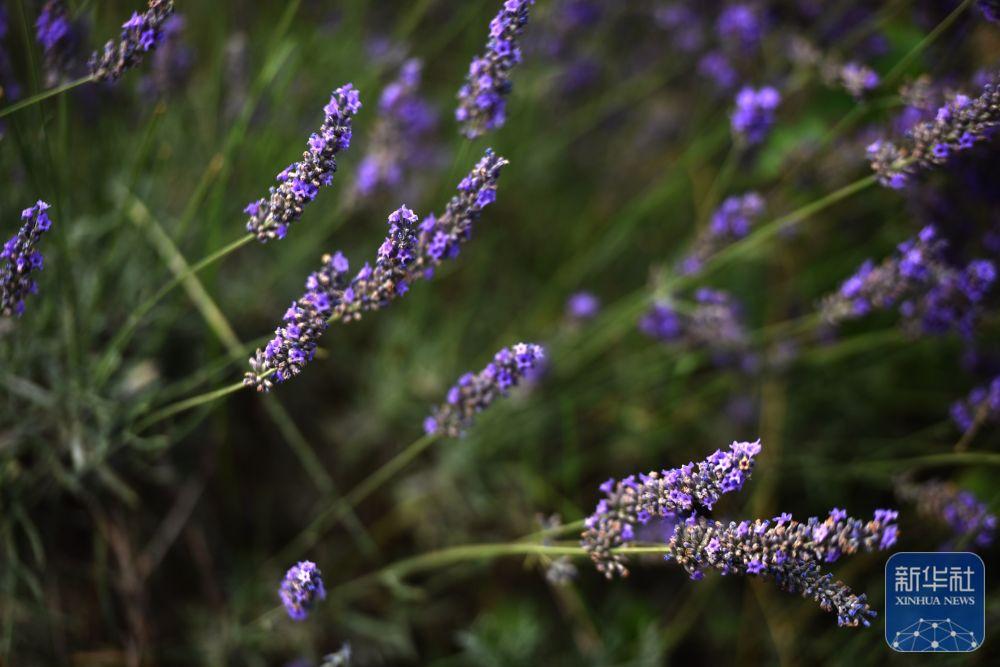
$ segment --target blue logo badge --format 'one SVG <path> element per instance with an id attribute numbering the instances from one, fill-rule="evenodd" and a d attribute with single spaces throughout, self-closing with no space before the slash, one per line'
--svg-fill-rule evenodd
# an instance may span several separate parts
<path id="1" fill-rule="evenodd" d="M 977 554 L 966 552 L 900 552 L 892 555 L 887 562 L 885 580 L 886 614 L 885 638 L 890 647 L 899 652 L 968 652 L 976 650 L 985 637 L 985 565 Z"/>

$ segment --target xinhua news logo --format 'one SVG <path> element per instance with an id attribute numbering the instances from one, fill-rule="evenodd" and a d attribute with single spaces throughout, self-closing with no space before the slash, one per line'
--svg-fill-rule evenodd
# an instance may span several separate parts
<path id="1" fill-rule="evenodd" d="M 886 599 L 885 638 L 891 648 L 900 652 L 970 652 L 979 648 L 985 636 L 985 565 L 977 554 L 966 552 L 903 552 L 892 555 L 886 564 L 885 593 Z"/>

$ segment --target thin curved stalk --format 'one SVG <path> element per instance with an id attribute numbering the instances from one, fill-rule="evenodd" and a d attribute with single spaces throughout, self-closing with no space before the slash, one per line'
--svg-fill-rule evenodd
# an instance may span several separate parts
<path id="1" fill-rule="evenodd" d="M 14 103 L 0 110 L 0 119 L 18 111 L 83 85 L 89 83 L 94 79 L 89 75 L 39 93 Z"/>

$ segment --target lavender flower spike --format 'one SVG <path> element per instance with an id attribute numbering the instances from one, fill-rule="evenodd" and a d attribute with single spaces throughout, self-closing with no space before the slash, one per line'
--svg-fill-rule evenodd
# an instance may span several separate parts
<path id="1" fill-rule="evenodd" d="M 17 233 L 4 244 L 0 257 L 3 263 L 0 267 L 0 316 L 23 315 L 25 307 L 24 301 L 27 296 L 37 292 L 38 286 L 30 274 L 43 269 L 43 256 L 35 247 L 44 232 L 50 229 L 52 223 L 46 212 L 51 206 L 40 200 L 22 212 L 22 218 L 25 222 Z"/>
<path id="2" fill-rule="evenodd" d="M 311 135 L 301 160 L 290 165 L 277 175 L 278 186 L 271 186 L 269 197 L 250 202 L 244 210 L 249 217 L 247 228 L 262 243 L 275 238 L 282 239 L 286 235 L 289 225 L 301 217 L 304 207 L 316 198 L 320 188 L 331 184 L 337 167 L 336 156 L 340 151 L 349 148 L 352 135 L 352 119 L 361 107 L 358 91 L 349 83 L 334 91 L 329 103 L 324 107 L 325 119 L 319 130 Z"/>
<path id="3" fill-rule="evenodd" d="M 959 550 L 965 548 L 966 540 L 981 548 L 988 548 L 994 543 L 998 520 L 996 515 L 990 513 L 987 505 L 979 500 L 971 493 L 961 489 L 952 483 L 934 480 L 918 483 L 903 479 L 896 482 L 896 494 L 902 500 L 915 503 L 918 512 L 923 518 L 945 523 L 952 532 L 953 536 L 942 548 L 946 550 Z"/>
<path id="4" fill-rule="evenodd" d="M 723 494 L 739 490 L 750 476 L 761 445 L 759 440 L 755 442 L 734 442 L 727 451 L 719 450 L 697 464 L 692 462 L 675 469 L 640 475 L 638 482 L 634 474 L 618 482 L 611 478 L 599 487 L 607 496 L 598 503 L 594 513 L 587 519 L 581 542 L 600 572 L 610 579 L 616 575 L 627 576 L 626 558 L 612 549 L 634 540 L 636 526 L 649 522 L 652 517 L 673 517 L 693 510 L 698 506 L 711 509 Z"/>
<path id="5" fill-rule="evenodd" d="M 510 78 L 512 69 L 523 59 L 517 41 L 528 21 L 529 6 L 534 4 L 534 0 L 504 0 L 501 10 L 491 22 L 486 54 L 472 59 L 465 83 L 458 92 L 459 104 L 454 116 L 461 126 L 461 133 L 471 140 L 503 125 L 506 118 L 506 97 L 512 89 Z"/>
<path id="6" fill-rule="evenodd" d="M 262 352 L 259 348 L 250 362 L 251 370 L 245 374 L 244 384 L 260 391 L 269 391 L 275 382 L 280 383 L 298 374 L 313 357 L 320 338 L 331 322 L 338 320 L 349 321 L 359 319 L 362 312 L 381 308 L 408 290 L 408 266 L 414 261 L 417 236 L 414 229 L 418 217 L 404 205 L 389 216 L 389 234 L 379 249 L 374 270 L 367 262 L 352 280 L 347 279 L 348 261 L 340 252 L 323 256 L 323 267 L 307 278 L 305 294 L 292 304 L 284 316 L 284 324 L 275 330 L 275 336 Z"/>
<path id="7" fill-rule="evenodd" d="M 448 390 L 446 402 L 435 408 L 431 416 L 424 420 L 425 433 L 459 437 L 471 426 L 475 415 L 489 407 L 496 399 L 507 394 L 508 389 L 518 385 L 519 381 L 544 358 L 544 351 L 541 346 L 529 343 L 518 343 L 509 348 L 503 348 L 494 355 L 493 361 L 477 374 L 466 373 Z"/>
<path id="8" fill-rule="evenodd" d="M 35 23 L 37 40 L 43 48 L 46 80 L 47 85 L 56 85 L 74 57 L 81 41 L 80 30 L 70 21 L 70 14 L 63 0 L 48 0 L 43 6 Z"/>
<path id="9" fill-rule="evenodd" d="M 315 352 L 318 339 L 332 321 L 357 321 L 363 313 L 381 309 L 407 292 L 411 283 L 432 277 L 434 268 L 443 261 L 456 257 L 462 244 L 471 237 L 472 227 L 485 208 L 496 200 L 496 190 L 501 168 L 508 162 L 487 149 L 486 154 L 458 186 L 459 192 L 450 201 L 441 217 L 430 215 L 419 224 L 419 235 L 414 227 L 417 219 L 414 213 L 404 206 L 389 216 L 390 232 L 379 251 L 375 267 L 366 264 L 351 280 L 347 280 L 348 260 L 340 253 L 324 256 L 322 269 L 310 277 L 306 284 L 306 293 L 288 309 L 284 316 L 285 325 L 276 329 L 275 336 L 263 351 L 259 349 L 250 361 L 251 370 L 245 374 L 244 383 L 261 391 L 269 391 L 275 382 L 282 382 L 299 373 Z"/>
<path id="10" fill-rule="evenodd" d="M 997 420 L 1000 416 L 1000 376 L 996 376 L 990 383 L 988 387 L 975 387 L 964 400 L 956 401 L 951 407 L 951 416 L 953 420 L 963 433 L 969 432 L 977 420 Z"/>
<path id="11" fill-rule="evenodd" d="M 752 575 L 773 579 L 784 590 L 815 600 L 826 611 L 836 612 L 840 626 L 870 625 L 870 619 L 876 615 L 868 604 L 864 595 L 854 595 L 844 582 L 833 581 L 831 574 L 821 574 L 820 563 L 836 561 L 841 555 L 888 549 L 895 544 L 899 531 L 894 521 L 899 514 L 890 510 L 876 510 L 873 520 L 866 522 L 848 517 L 843 510 L 834 509 L 824 521 L 814 517 L 803 523 L 794 520 L 787 513 L 773 519 L 724 523 L 700 517 L 679 522 L 668 544 L 666 559 L 675 561 L 685 569 L 693 579 L 702 579 L 705 569 L 714 569 L 724 574 Z"/>
<path id="12" fill-rule="evenodd" d="M 891 142 L 879 140 L 869 145 L 867 149 L 872 169 L 878 176 L 880 184 L 897 189 L 903 187 L 914 173 L 944 165 L 954 153 L 971 149 L 977 143 L 985 140 L 994 128 L 1000 125 L 1000 86 L 994 83 L 986 83 L 980 96 L 974 99 L 962 94 L 955 95 L 950 102 L 939 108 L 934 120 L 919 123 L 908 131 L 911 141 L 908 146 L 898 147 Z"/>
<path id="13" fill-rule="evenodd" d="M 714 254 L 728 245 L 746 236 L 757 219 L 763 214 L 765 205 L 763 197 L 755 192 L 749 192 L 742 195 L 727 198 L 714 213 L 709 226 L 696 240 L 694 251 L 683 259 L 679 268 L 682 274 L 691 275 L 700 271 L 705 262 Z"/>
<path id="14" fill-rule="evenodd" d="M 144 54 L 153 50 L 163 39 L 162 25 L 174 11 L 174 0 L 149 0 L 147 10 L 142 14 L 134 12 L 131 18 L 123 24 L 119 41 L 110 40 L 105 44 L 103 54 L 93 53 L 88 64 L 91 75 L 95 81 L 116 81 L 127 71 L 138 65 L 142 61 Z"/>
<path id="15" fill-rule="evenodd" d="M 288 614 L 293 620 L 300 621 L 306 619 L 317 601 L 325 599 L 326 593 L 321 573 L 316 564 L 310 561 L 301 561 L 288 570 L 279 589 L 279 596 Z"/>
<path id="16" fill-rule="evenodd" d="M 759 144 L 765 140 L 774 122 L 775 111 L 780 103 L 781 98 L 779 92 L 773 87 L 767 86 L 756 90 L 750 87 L 745 87 L 738 92 L 735 100 L 736 106 L 731 116 L 731 125 L 734 136 L 740 141 L 749 145 Z"/>

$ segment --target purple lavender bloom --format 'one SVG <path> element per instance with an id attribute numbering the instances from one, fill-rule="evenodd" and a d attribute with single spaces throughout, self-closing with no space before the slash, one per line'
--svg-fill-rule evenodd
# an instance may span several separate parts
<path id="1" fill-rule="evenodd" d="M 917 483 L 904 479 L 897 482 L 896 491 L 900 499 L 914 503 L 919 514 L 926 519 L 944 523 L 952 531 L 953 537 L 942 546 L 942 550 L 956 550 L 964 548 L 969 542 L 979 548 L 985 549 L 991 546 L 995 539 L 997 524 L 997 516 L 991 513 L 987 505 L 979 500 L 970 492 L 961 489 L 952 483 L 935 480 Z"/>
<path id="2" fill-rule="evenodd" d="M 856 98 L 862 98 L 866 92 L 872 90 L 878 86 L 880 80 L 878 74 L 872 69 L 864 65 L 854 62 L 848 62 L 841 67 L 839 73 L 839 78 L 843 86 L 850 94 Z"/>
<path id="3" fill-rule="evenodd" d="M 957 401 L 951 406 L 950 414 L 953 420 L 963 433 L 969 432 L 977 422 L 1000 419 L 1000 375 L 991 381 L 988 386 L 974 388 L 965 399 Z"/>
<path id="4" fill-rule="evenodd" d="M 748 4 L 733 4 L 726 7 L 719 16 L 716 25 L 716 30 L 721 42 L 725 44 L 733 44 L 745 51 L 753 49 L 760 43 L 764 30 L 763 23 L 756 8 Z"/>
<path id="5" fill-rule="evenodd" d="M 404 206 L 389 216 L 389 234 L 379 250 L 375 267 L 365 264 L 352 279 L 348 280 L 349 261 L 340 253 L 324 256 L 321 270 L 311 275 L 306 283 L 306 292 L 285 313 L 283 326 L 277 328 L 274 337 L 263 350 L 258 349 L 250 361 L 251 370 L 245 374 L 244 384 L 263 392 L 299 373 L 312 358 L 319 338 L 333 321 L 349 322 L 357 320 L 365 313 L 382 309 L 407 292 L 414 282 L 432 277 L 434 268 L 442 262 L 457 256 L 462 245 L 471 238 L 472 228 L 484 209 L 496 199 L 496 189 L 501 169 L 508 162 L 487 149 L 485 155 L 460 183 L 456 194 L 439 217 L 429 216 L 417 227 L 415 214 Z"/>
<path id="6" fill-rule="evenodd" d="M 681 316 L 667 301 L 656 301 L 639 321 L 638 326 L 640 331 L 648 337 L 665 342 L 673 342 L 680 338 L 684 330 Z"/>
<path id="7" fill-rule="evenodd" d="M 834 324 L 863 316 L 874 310 L 898 309 L 911 329 L 930 334 L 939 334 L 954 329 L 966 337 L 971 337 L 980 309 L 980 303 L 997 276 L 993 264 L 985 260 L 974 260 L 963 271 L 948 264 L 944 256 L 946 243 L 939 238 L 934 227 L 928 226 L 915 238 L 900 244 L 895 254 L 876 266 L 869 260 L 862 264 L 858 271 L 844 282 L 838 292 L 827 297 L 820 306 L 827 323 Z"/>
<path id="8" fill-rule="evenodd" d="M 348 260 L 340 253 L 323 255 L 323 268 L 309 276 L 306 282 L 306 292 L 285 312 L 284 325 L 275 329 L 275 336 L 262 352 L 259 348 L 250 360 L 251 371 L 245 373 L 244 384 L 263 392 L 269 391 L 275 383 L 281 383 L 300 373 L 314 355 L 320 338 L 333 320 L 351 321 L 359 319 L 363 311 L 379 309 L 407 291 L 409 275 L 407 270 L 415 258 L 417 237 L 415 228 L 418 218 L 410 209 L 403 206 L 388 217 L 389 233 L 378 252 L 374 270 L 367 263 L 352 280 L 347 280 Z"/>
<path id="9" fill-rule="evenodd" d="M 103 54 L 94 52 L 88 63 L 91 75 L 95 81 L 115 82 L 127 71 L 138 65 L 147 53 L 153 50 L 164 38 L 163 25 L 175 10 L 173 0 L 149 0 L 147 9 L 142 15 L 134 12 L 131 18 L 123 24 L 119 41 L 110 40 L 105 44 Z"/>
<path id="10" fill-rule="evenodd" d="M 355 191 L 360 196 L 367 196 L 381 187 L 394 187 L 399 185 L 408 171 L 426 164 L 429 157 L 428 136 L 433 130 L 437 121 L 436 114 L 427 102 L 418 95 L 421 78 L 422 64 L 419 59 L 410 59 L 402 65 L 397 79 L 384 89 L 379 102 L 379 118 L 371 134 L 372 138 L 368 152 L 359 165 Z"/>
<path id="11" fill-rule="evenodd" d="M 698 64 L 698 73 L 711 79 L 720 91 L 727 91 L 733 88 L 738 81 L 738 73 L 729 61 L 725 54 L 719 51 L 710 51 L 703 56 Z"/>
<path id="12" fill-rule="evenodd" d="M 544 359 L 544 351 L 541 346 L 529 343 L 518 343 L 509 348 L 503 348 L 494 355 L 493 361 L 477 374 L 465 373 L 448 392 L 444 403 L 434 409 L 431 415 L 424 420 L 424 429 L 427 434 L 445 435 L 451 437 L 460 437 L 472 425 L 475 415 L 489 407 L 499 397 L 506 396 L 509 389 L 518 385 L 522 379 Z"/>
<path id="13" fill-rule="evenodd" d="M 900 146 L 888 141 L 878 140 L 868 146 L 867 151 L 872 169 L 878 176 L 879 182 L 885 186 L 896 189 L 902 188 L 915 173 L 943 165 L 956 153 L 968 150 L 988 138 L 1000 123 L 1000 88 L 994 83 L 986 83 L 979 97 L 973 99 L 961 94 L 955 95 L 949 102 L 938 109 L 934 119 L 919 123 L 907 130 L 910 140 L 907 146 Z"/>
<path id="14" fill-rule="evenodd" d="M 349 83 L 334 91 L 329 103 L 324 107 L 325 119 L 318 131 L 310 136 L 300 162 L 293 163 L 275 177 L 279 184 L 269 189 L 269 197 L 250 202 L 245 210 L 249 217 L 247 228 L 262 244 L 272 239 L 284 238 L 290 225 L 301 218 L 304 207 L 316 197 L 320 188 L 331 184 L 337 168 L 336 157 L 339 152 L 350 148 L 353 117 L 361 107 L 358 91 Z"/>
<path id="15" fill-rule="evenodd" d="M 510 77 L 513 69 L 523 58 L 517 41 L 528 21 L 529 7 L 534 4 L 534 0 L 504 0 L 501 10 L 491 22 L 486 54 L 472 59 L 465 83 L 458 92 L 459 104 L 454 114 L 464 136 L 473 139 L 502 126 L 506 118 L 506 99 L 512 88 Z"/>
<path id="16" fill-rule="evenodd" d="M 758 442 L 734 442 L 726 451 L 718 450 L 697 464 L 692 462 L 678 468 L 640 475 L 638 481 L 634 475 L 618 481 L 610 480 L 600 487 L 607 497 L 600 501 L 595 512 L 587 520 L 580 542 L 599 570 L 609 579 L 616 575 L 627 576 L 626 557 L 613 550 L 628 542 L 634 534 L 634 527 L 654 517 L 675 517 L 693 510 L 698 506 L 709 509 L 726 493 L 739 490 L 750 475 L 762 445 Z"/>
<path id="17" fill-rule="evenodd" d="M 639 330 L 649 337 L 668 343 L 682 343 L 695 348 L 703 347 L 720 352 L 729 352 L 744 348 L 747 343 L 747 335 L 738 304 L 729 293 L 701 287 L 695 294 L 696 305 L 690 311 L 680 312 L 665 301 L 656 301 L 639 322 Z"/>
<path id="18" fill-rule="evenodd" d="M 698 238 L 695 243 L 695 249 L 681 261 L 679 269 L 681 274 L 688 275 L 697 274 L 710 257 L 733 242 L 746 236 L 756 221 L 764 213 L 765 201 L 757 192 L 751 192 L 727 198 L 714 213 L 709 225 Z"/>
<path id="19" fill-rule="evenodd" d="M 183 34 L 186 27 L 186 18 L 182 15 L 176 13 L 165 21 L 162 27 L 162 40 L 159 47 L 153 54 L 149 74 L 142 79 L 140 87 L 144 97 L 154 100 L 182 87 L 190 75 L 194 62 L 194 52 L 183 40 Z"/>
<path id="20" fill-rule="evenodd" d="M 43 234 L 51 228 L 52 223 L 46 211 L 51 207 L 41 199 L 34 205 L 24 210 L 21 217 L 25 221 L 17 233 L 4 244 L 0 257 L 3 262 L 0 268 L 0 316 L 21 316 L 25 309 L 25 300 L 28 295 L 37 293 L 39 287 L 31 274 L 43 269 L 44 263 L 43 256 L 35 247 Z"/>
<path id="21" fill-rule="evenodd" d="M 775 111 L 780 103 L 780 95 L 775 88 L 768 86 L 756 90 L 750 87 L 745 87 L 738 92 L 735 101 L 736 107 L 731 115 L 731 125 L 733 132 L 737 139 L 750 145 L 759 144 L 765 140 L 774 122 Z"/>
<path id="22" fill-rule="evenodd" d="M 567 316 L 570 320 L 578 322 L 594 318 L 600 310 L 600 300 L 594 294 L 584 291 L 580 291 L 570 296 L 566 305 L 566 312 Z"/>
<path id="23" fill-rule="evenodd" d="M 305 620 L 317 602 L 326 599 L 326 592 L 321 572 L 314 562 L 308 561 L 301 561 L 287 571 L 279 589 L 279 596 L 290 618 L 296 621 Z"/>
<path id="24" fill-rule="evenodd" d="M 666 558 L 680 564 L 693 579 L 702 579 L 706 569 L 714 569 L 725 575 L 750 575 L 773 579 L 780 588 L 817 601 L 823 610 L 836 613 L 841 626 L 868 626 L 875 615 L 863 595 L 855 595 L 845 583 L 832 580 L 831 574 L 821 574 L 821 564 L 836 561 L 843 555 L 889 549 L 895 544 L 899 532 L 895 522 L 898 513 L 888 510 L 876 510 L 873 520 L 865 522 L 835 512 L 823 520 L 813 516 L 805 522 L 794 521 L 787 512 L 773 521 L 763 520 L 724 523 L 702 517 L 679 523 L 669 540 Z"/>
<path id="25" fill-rule="evenodd" d="M 977 0 L 977 6 L 979 10 L 983 15 L 985 19 L 991 22 L 1000 24 L 1000 0 Z"/>
<path id="26" fill-rule="evenodd" d="M 70 14 L 63 0 L 48 0 L 43 6 L 35 23 L 37 39 L 43 50 L 46 85 L 54 86 L 67 74 L 78 54 L 83 40 L 82 30 L 70 20 Z"/>

